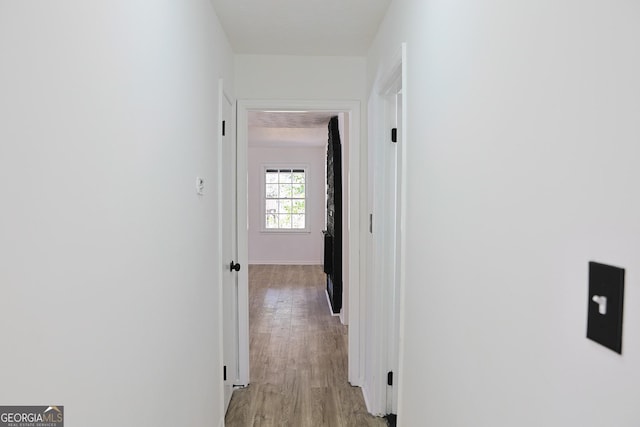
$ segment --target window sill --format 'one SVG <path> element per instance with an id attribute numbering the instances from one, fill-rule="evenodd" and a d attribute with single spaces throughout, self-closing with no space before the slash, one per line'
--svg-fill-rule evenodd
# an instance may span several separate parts
<path id="1" fill-rule="evenodd" d="M 261 233 L 268 234 L 309 234 L 312 232 L 309 230 L 301 229 L 297 230 L 291 229 L 263 229 L 259 232 Z"/>

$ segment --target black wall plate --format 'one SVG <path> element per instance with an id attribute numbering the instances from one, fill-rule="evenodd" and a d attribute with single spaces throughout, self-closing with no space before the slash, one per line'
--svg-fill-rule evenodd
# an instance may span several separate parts
<path id="1" fill-rule="evenodd" d="M 625 270 L 620 268 L 595 262 L 589 262 L 589 280 L 587 338 L 592 340 L 622 355 L 622 335 L 624 288 L 624 280 Z"/>

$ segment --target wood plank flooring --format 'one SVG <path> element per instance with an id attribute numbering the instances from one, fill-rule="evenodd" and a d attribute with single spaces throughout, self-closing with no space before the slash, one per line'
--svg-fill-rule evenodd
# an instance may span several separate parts
<path id="1" fill-rule="evenodd" d="M 387 425 L 384 419 L 372 416 L 367 413 L 360 388 L 351 386 L 347 380 L 347 327 L 341 324 L 338 318 L 330 315 L 325 293 L 325 277 L 321 266 L 294 266 L 250 265 L 249 270 L 250 343 L 250 386 L 234 392 L 226 417 L 226 427 L 270 426 L 303 427 L 375 427 Z"/>

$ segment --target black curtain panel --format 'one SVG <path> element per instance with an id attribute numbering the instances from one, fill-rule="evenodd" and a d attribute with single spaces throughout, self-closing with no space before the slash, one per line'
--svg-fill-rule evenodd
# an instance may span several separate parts
<path id="1" fill-rule="evenodd" d="M 324 241 L 324 270 L 327 275 L 327 290 L 333 313 L 339 313 L 342 306 L 342 192 L 341 141 L 339 133 L 338 116 L 331 118 L 328 127 L 327 172 L 327 228 Z"/>

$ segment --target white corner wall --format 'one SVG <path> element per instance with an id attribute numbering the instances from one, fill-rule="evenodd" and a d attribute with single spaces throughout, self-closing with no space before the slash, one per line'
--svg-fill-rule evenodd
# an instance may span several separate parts
<path id="1" fill-rule="evenodd" d="M 618 0 L 585 3 L 566 0 L 458 2 L 394 0 L 369 53 L 369 88 L 405 40 L 407 44 L 407 167 L 406 282 L 404 288 L 399 420 L 401 426 L 537 427 L 541 426 L 630 427 L 640 425 L 640 327 L 640 167 L 640 50 L 636 47 L 640 36 L 640 3 Z M 622 357 L 586 339 L 587 265 L 592 259 L 626 268 L 626 294 Z"/>
<path id="2" fill-rule="evenodd" d="M 113 425 L 114 417 L 97 415 L 112 412 L 121 426 L 217 426 L 223 420 L 217 252 L 215 175 L 218 107 L 217 87 L 220 76 L 233 88 L 233 54 L 208 0 L 192 0 L 177 2 L 60 0 L 53 2 L 2 2 L 0 9 L 0 197 L 0 334 L 3 343 L 0 370 L 0 402 L 5 405 L 64 404 L 68 425 L 100 427 Z M 205 178 L 205 196 L 196 196 L 195 177 Z"/>
<path id="3" fill-rule="evenodd" d="M 322 231 L 325 227 L 324 215 L 325 207 L 325 173 L 326 147 L 316 147 L 297 148 L 289 147 L 259 147 L 250 145 L 248 151 L 248 194 L 249 228 L 248 232 L 249 246 L 249 264 L 286 264 L 311 265 L 323 263 L 323 238 Z M 264 215 L 263 192 L 263 174 L 264 165 L 284 166 L 289 165 L 307 165 L 307 221 L 309 221 L 309 232 L 295 233 L 263 232 Z"/>

